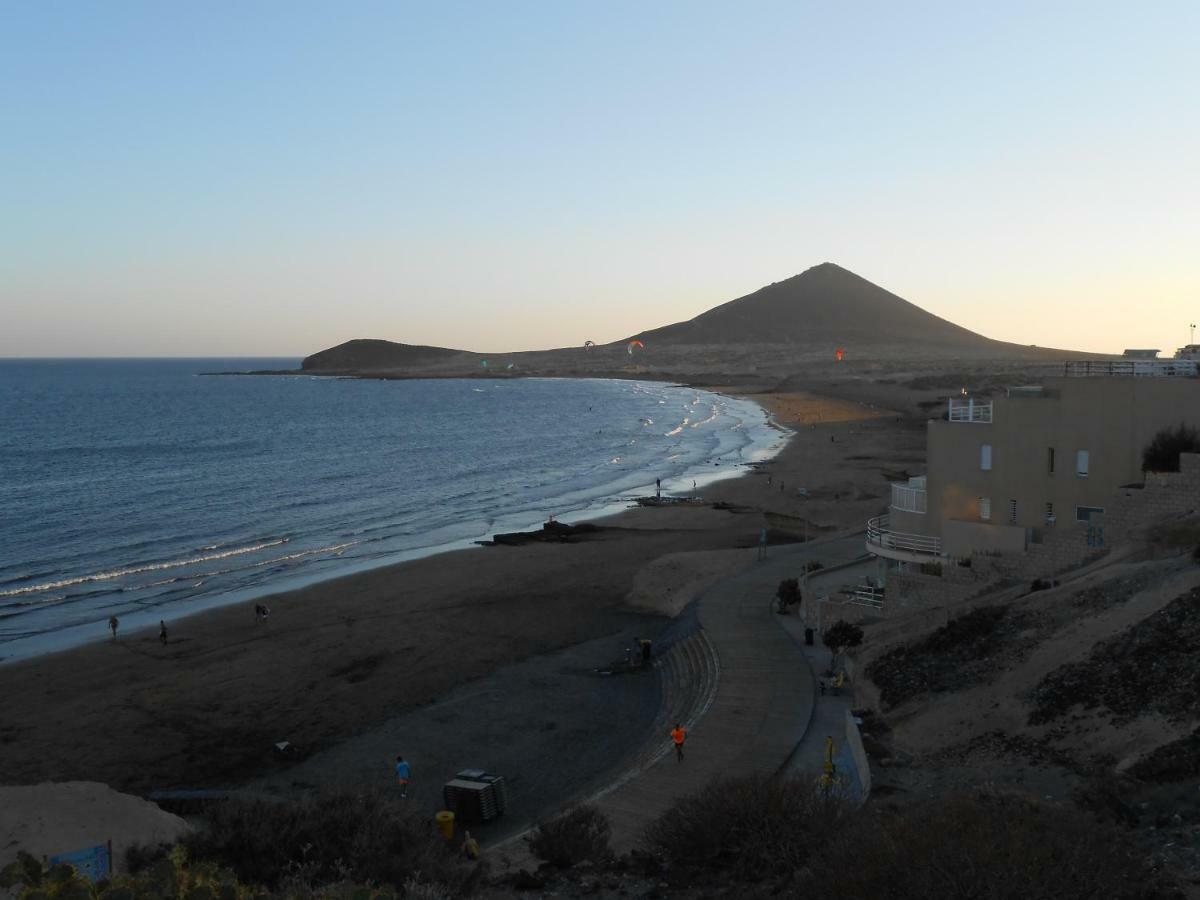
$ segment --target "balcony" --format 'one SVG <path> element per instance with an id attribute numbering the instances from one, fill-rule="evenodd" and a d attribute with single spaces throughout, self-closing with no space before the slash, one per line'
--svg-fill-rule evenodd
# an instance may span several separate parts
<path id="1" fill-rule="evenodd" d="M 1200 372 L 1200 362 L 1185 358 L 1160 360 L 1115 360 L 1111 361 L 1097 360 L 1071 361 L 1064 363 L 1064 375 L 1068 377 L 1196 377 Z"/>
<path id="2" fill-rule="evenodd" d="M 867 524 L 866 549 L 871 554 L 904 561 L 920 562 L 942 556 L 942 543 L 939 537 L 922 534 L 891 531 L 889 527 L 889 517 L 885 516 L 870 519 Z"/>
<path id="3" fill-rule="evenodd" d="M 927 505 L 926 476 L 918 476 L 910 478 L 907 483 L 891 483 L 891 508 L 898 511 L 926 514 Z"/>
<path id="4" fill-rule="evenodd" d="M 989 401 L 976 401 L 972 398 L 965 400 L 951 398 L 948 403 L 948 419 L 952 422 L 962 422 L 992 424 L 993 403 Z"/>

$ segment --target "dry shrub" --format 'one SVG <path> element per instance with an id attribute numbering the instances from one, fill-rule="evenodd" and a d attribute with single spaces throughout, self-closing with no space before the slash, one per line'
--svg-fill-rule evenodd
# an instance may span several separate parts
<path id="1" fill-rule="evenodd" d="M 719 872 L 750 881 L 789 875 L 805 864 L 811 853 L 821 846 L 847 813 L 846 805 L 835 797 L 826 797 L 815 789 L 811 779 L 792 778 L 771 780 L 757 777 L 715 779 L 708 787 L 676 802 L 674 806 L 647 827 L 644 837 L 645 847 L 687 878 Z"/>
<path id="2" fill-rule="evenodd" d="M 592 805 L 581 805 L 550 821 L 539 823 L 526 839 L 532 853 L 538 858 L 560 868 L 567 868 L 584 861 L 600 864 L 608 862 L 613 857 L 610 845 L 611 827 L 607 817 Z"/>
<path id="3" fill-rule="evenodd" d="M 464 861 L 437 835 L 430 819 L 419 815 L 392 792 L 372 791 L 363 793 L 333 792 L 280 802 L 262 798 L 233 799 L 214 804 L 205 812 L 205 826 L 184 840 L 192 858 L 210 860 L 232 869 L 244 883 L 260 884 L 293 895 L 324 885 L 359 883 L 387 884 L 399 890 L 414 878 L 426 884 L 441 886 L 449 896 L 465 896 L 482 875 L 480 866 Z"/>
<path id="4" fill-rule="evenodd" d="M 1177 896 L 1154 878 L 1145 860 L 1145 853 L 1127 835 L 1077 810 L 1044 805 L 1013 797 L 983 795 L 928 802 L 899 812 L 881 813 L 863 810 L 813 859 L 800 881 L 798 894 L 823 900 L 858 900 L 865 897 L 886 897 L 890 900 L 925 900 L 937 897 L 969 897 L 975 900 L 1025 900 L 1029 898 L 1139 900 Z"/>

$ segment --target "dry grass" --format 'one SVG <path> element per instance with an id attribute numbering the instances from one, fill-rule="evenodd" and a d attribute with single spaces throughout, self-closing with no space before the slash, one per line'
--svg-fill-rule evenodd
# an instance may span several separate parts
<path id="1" fill-rule="evenodd" d="M 980 795 L 932 802 L 897 813 L 862 812 L 815 857 L 799 883 L 797 895 L 832 900 L 859 900 L 866 897 L 886 897 L 890 900 L 926 900 L 930 898 L 970 897 L 974 900 L 1026 900 L 1030 898 L 1136 900 L 1181 896 L 1162 884 L 1149 868 L 1144 852 L 1124 833 L 1075 810 L 996 795 Z"/>
<path id="2" fill-rule="evenodd" d="M 646 829 L 644 842 L 648 850 L 658 856 L 686 880 L 718 872 L 749 881 L 784 877 L 803 866 L 849 813 L 842 801 L 820 795 L 808 779 L 748 779 L 719 779 L 703 790 L 682 799 Z"/>
<path id="3" fill-rule="evenodd" d="M 468 895 L 483 874 L 481 868 L 462 859 L 435 832 L 432 822 L 416 813 L 391 791 L 330 793 L 283 802 L 258 799 L 222 801 L 208 808 L 204 827 L 184 841 L 191 857 L 217 863 L 234 871 L 242 882 L 256 884 L 291 895 L 302 894 L 318 886 L 351 883 L 373 883 L 403 890 L 405 884 L 418 882 L 435 887 L 450 897 Z"/>
<path id="4" fill-rule="evenodd" d="M 533 854 L 538 858 L 560 868 L 567 868 L 584 861 L 600 864 L 608 862 L 613 856 L 610 846 L 611 827 L 607 818 L 595 807 L 583 804 L 550 821 L 539 823 L 526 839 Z"/>

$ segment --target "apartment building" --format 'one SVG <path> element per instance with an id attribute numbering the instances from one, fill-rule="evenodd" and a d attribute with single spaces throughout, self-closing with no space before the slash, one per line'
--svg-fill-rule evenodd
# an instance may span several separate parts
<path id="1" fill-rule="evenodd" d="M 1067 365 L 1064 375 L 1035 386 L 1010 388 L 1004 397 L 976 399 L 966 396 L 949 400 L 945 418 L 928 422 L 927 449 L 928 474 L 892 486 L 889 514 L 868 522 L 867 549 L 886 563 L 884 569 L 910 570 L 911 564 L 965 559 L 976 553 L 1017 554 L 1073 528 L 1079 544 L 1102 542 L 1106 510 L 1143 482 L 1142 452 L 1159 430 L 1182 423 L 1200 429 L 1200 383 L 1195 367 L 1165 361 Z"/>

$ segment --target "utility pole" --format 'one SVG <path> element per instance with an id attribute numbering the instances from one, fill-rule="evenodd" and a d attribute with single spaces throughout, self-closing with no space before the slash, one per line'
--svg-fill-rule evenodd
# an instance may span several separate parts
<path id="1" fill-rule="evenodd" d="M 1189 325 L 1191 337 L 1189 343 L 1194 345 L 1195 341 L 1195 330 L 1197 326 L 1194 322 Z"/>

